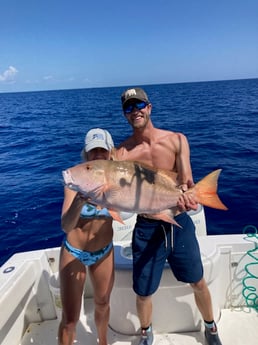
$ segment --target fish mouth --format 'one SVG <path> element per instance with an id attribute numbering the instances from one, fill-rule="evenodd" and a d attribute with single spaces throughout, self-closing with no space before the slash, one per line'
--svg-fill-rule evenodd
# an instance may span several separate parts
<path id="1" fill-rule="evenodd" d="M 71 173 L 69 169 L 62 171 L 63 178 L 66 186 L 68 186 L 70 188 L 74 186 L 75 186 L 74 180 Z"/>
<path id="2" fill-rule="evenodd" d="M 76 185 L 74 180 L 69 170 L 69 169 L 62 171 L 63 178 L 65 186 L 72 190 L 76 191 L 77 193 L 80 190 L 78 185 Z"/>

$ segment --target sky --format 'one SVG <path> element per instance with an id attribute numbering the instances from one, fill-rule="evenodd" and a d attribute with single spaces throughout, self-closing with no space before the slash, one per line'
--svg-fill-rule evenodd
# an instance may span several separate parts
<path id="1" fill-rule="evenodd" d="M 11 92 L 30 91 L 136 85 L 254 78 L 258 78 L 258 0 L 127 0 L 0 0 L 0 92 Z"/>

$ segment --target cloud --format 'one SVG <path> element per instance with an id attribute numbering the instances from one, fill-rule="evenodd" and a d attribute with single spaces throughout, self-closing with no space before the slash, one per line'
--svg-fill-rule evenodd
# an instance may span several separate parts
<path id="1" fill-rule="evenodd" d="M 0 75 L 0 82 L 2 82 L 11 83 L 15 81 L 15 77 L 18 72 L 18 71 L 15 67 L 11 66 L 8 66 L 10 67 L 1 74 Z"/>
<path id="2" fill-rule="evenodd" d="M 49 75 L 48 76 L 44 76 L 43 79 L 45 80 L 49 80 L 53 79 L 53 76 Z"/>

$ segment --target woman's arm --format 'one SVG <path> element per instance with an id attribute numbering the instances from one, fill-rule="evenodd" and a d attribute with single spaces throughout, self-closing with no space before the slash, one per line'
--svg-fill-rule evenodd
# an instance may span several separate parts
<path id="1" fill-rule="evenodd" d="M 64 198 L 62 210 L 61 221 L 61 225 L 63 230 L 67 233 L 76 227 L 78 223 L 80 217 L 80 213 L 83 205 L 86 203 L 86 199 L 80 194 L 66 187 L 64 189 Z"/>

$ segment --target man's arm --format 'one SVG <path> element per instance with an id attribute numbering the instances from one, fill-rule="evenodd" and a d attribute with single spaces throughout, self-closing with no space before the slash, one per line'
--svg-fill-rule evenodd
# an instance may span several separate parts
<path id="1" fill-rule="evenodd" d="M 177 139 L 178 139 L 177 143 L 176 166 L 176 170 L 178 174 L 178 184 L 183 192 L 187 191 L 190 188 L 194 186 L 191 166 L 190 159 L 190 150 L 187 138 L 181 133 L 177 133 Z M 181 212 L 192 210 L 196 210 L 198 207 L 198 203 L 192 193 L 186 193 L 188 194 L 183 193 L 180 197 L 178 203 L 178 207 Z"/>

